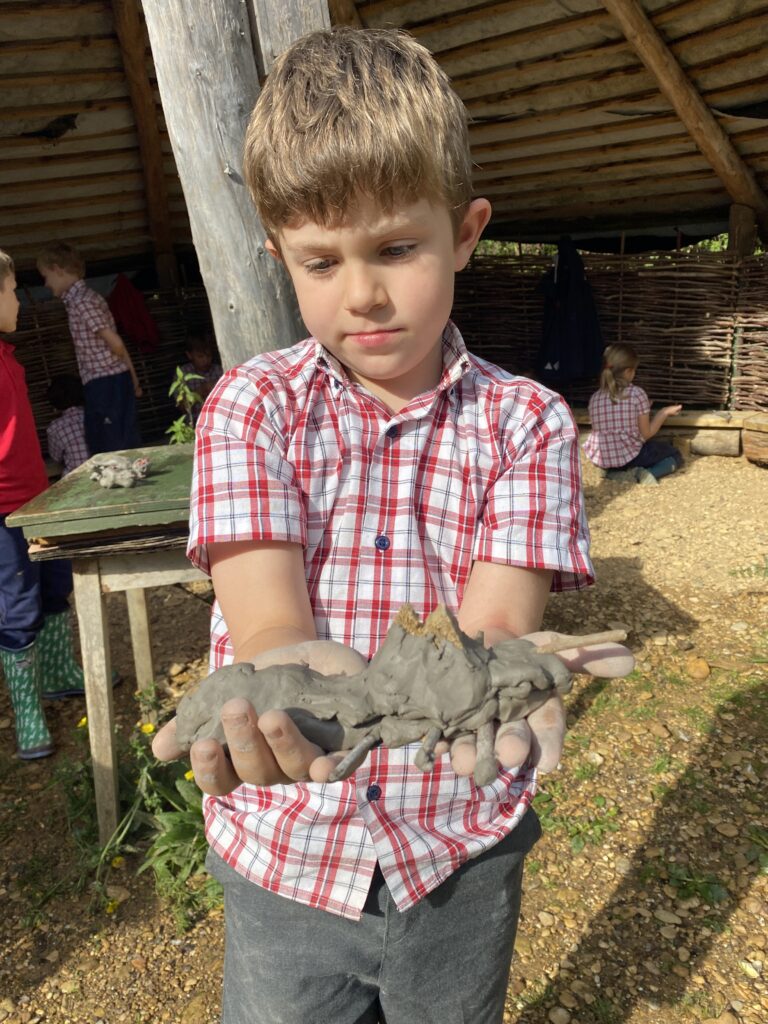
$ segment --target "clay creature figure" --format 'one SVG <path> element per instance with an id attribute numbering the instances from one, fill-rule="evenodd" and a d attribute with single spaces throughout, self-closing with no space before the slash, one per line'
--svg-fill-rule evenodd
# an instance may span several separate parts
<path id="1" fill-rule="evenodd" d="M 437 743 L 474 733 L 477 740 L 477 761 L 474 777 L 478 786 L 490 783 L 498 771 L 493 751 L 494 723 L 521 719 L 540 706 L 554 693 L 568 693 L 572 684 L 572 674 L 554 654 L 523 639 L 510 640 L 486 649 L 481 636 L 473 640 L 461 631 L 453 615 L 441 605 L 422 623 L 410 605 L 402 606 L 378 652 L 359 675 L 324 676 L 305 665 L 274 665 L 260 670 L 248 663 L 231 664 L 214 672 L 183 697 L 177 710 L 176 737 L 183 750 L 197 740 L 210 737 L 225 742 L 219 714 L 223 704 L 234 697 L 248 698 L 258 715 L 270 709 L 284 708 L 305 736 L 326 751 L 351 750 L 330 778 L 334 782 L 362 763 L 369 750 L 380 742 L 391 748 L 422 740 L 415 764 L 427 772 L 433 765 Z M 581 638 L 566 638 L 557 649 L 624 639 L 626 634 L 614 632 Z"/>
<path id="2" fill-rule="evenodd" d="M 132 461 L 125 456 L 108 454 L 103 456 L 97 456 L 91 466 L 90 479 L 97 481 L 103 488 L 122 487 L 133 487 L 138 480 L 146 478 L 149 469 L 150 461 L 146 458 L 138 458 Z"/>

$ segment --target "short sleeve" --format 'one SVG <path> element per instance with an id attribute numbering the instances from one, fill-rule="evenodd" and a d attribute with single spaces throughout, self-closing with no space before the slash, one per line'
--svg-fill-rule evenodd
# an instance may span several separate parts
<path id="1" fill-rule="evenodd" d="M 636 393 L 635 397 L 637 403 L 638 415 L 649 414 L 651 406 L 650 401 L 646 392 L 642 388 L 636 387 Z"/>
<path id="2" fill-rule="evenodd" d="M 187 554 L 193 564 L 205 572 L 209 572 L 207 547 L 210 543 L 255 540 L 295 542 L 304 545 L 306 541 L 306 515 L 303 497 L 287 452 L 287 431 L 285 427 L 284 391 L 241 366 L 222 377 L 203 406 L 197 426 L 193 474 L 190 501 L 190 527 Z"/>
<path id="3" fill-rule="evenodd" d="M 63 447 L 62 440 L 57 431 L 55 423 L 50 423 L 46 432 L 48 453 L 51 459 L 55 462 L 63 462 Z"/>
<path id="4" fill-rule="evenodd" d="M 554 571 L 552 589 L 556 591 L 578 589 L 593 583 L 594 576 L 589 554 L 589 536 L 581 486 L 578 446 L 578 432 L 569 409 L 560 397 L 543 389 L 533 392 L 521 418 L 519 407 L 506 413 L 499 426 L 503 455 L 502 470 L 489 492 L 476 541 L 474 557 L 478 560 Z"/>
<path id="5" fill-rule="evenodd" d="M 116 327 L 114 318 L 105 300 L 97 293 L 93 293 L 89 301 L 82 304 L 81 309 L 82 318 L 90 330 L 95 333 L 105 328 L 115 331 Z"/>

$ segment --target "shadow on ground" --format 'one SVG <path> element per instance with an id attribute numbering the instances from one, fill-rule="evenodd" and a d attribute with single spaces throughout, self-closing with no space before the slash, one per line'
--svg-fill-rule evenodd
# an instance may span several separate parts
<path id="1" fill-rule="evenodd" d="M 609 897 L 576 948 L 568 953 L 570 977 L 594 982 L 594 965 L 600 964 L 598 998 L 574 1012 L 579 1024 L 619 1024 L 629 1020 L 638 1002 L 657 1010 L 659 1021 L 669 1020 L 668 1011 L 691 999 L 691 979 L 721 932 L 729 928 L 729 921 L 740 900 L 746 898 L 760 870 L 759 858 L 768 852 L 768 832 L 764 827 L 768 801 L 749 758 L 765 751 L 765 730 L 768 717 L 768 684 L 758 680 L 719 705 L 709 733 L 692 756 L 688 768 L 660 799 L 644 844 L 635 849 L 622 882 Z M 544 1022 L 552 1005 L 551 992 L 526 1007 L 516 1019 L 521 1024 Z M 582 695 L 587 704 L 602 690 L 607 681 L 595 679 Z M 750 934 L 735 937 L 740 944 L 739 957 L 748 957 Z M 555 992 L 573 982 L 556 978 L 553 985 Z M 723 1005 L 710 1008 L 703 1016 L 717 1016 Z M 762 930 L 755 920 L 755 932 Z"/>

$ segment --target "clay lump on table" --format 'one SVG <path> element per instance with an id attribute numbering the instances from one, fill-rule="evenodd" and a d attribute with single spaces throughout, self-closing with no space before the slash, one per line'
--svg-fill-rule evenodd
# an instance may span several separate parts
<path id="1" fill-rule="evenodd" d="M 324 676 L 304 665 L 277 665 L 259 670 L 244 662 L 219 668 L 183 697 L 177 710 L 177 740 L 184 750 L 196 740 L 212 737 L 224 743 L 219 709 L 232 697 L 245 697 L 259 714 L 271 709 L 285 709 L 306 737 L 326 751 L 351 750 L 350 756 L 336 771 L 336 777 L 361 764 L 370 749 L 379 743 L 391 748 L 422 740 L 414 762 L 425 771 L 432 767 L 436 742 L 474 733 L 479 743 L 475 783 L 485 785 L 496 776 L 497 767 L 493 753 L 493 722 L 509 722 L 527 716 L 555 693 L 570 692 L 573 675 L 553 653 L 540 653 L 531 642 L 520 639 L 505 641 L 490 649 L 461 631 L 453 615 L 441 605 L 422 622 L 408 603 L 401 608 L 378 652 L 358 676 Z"/>
<path id="2" fill-rule="evenodd" d="M 137 481 L 145 479 L 149 469 L 150 461 L 146 458 L 138 458 L 132 461 L 125 456 L 112 454 L 93 457 L 89 479 L 96 481 L 104 488 L 121 487 L 133 487 Z"/>

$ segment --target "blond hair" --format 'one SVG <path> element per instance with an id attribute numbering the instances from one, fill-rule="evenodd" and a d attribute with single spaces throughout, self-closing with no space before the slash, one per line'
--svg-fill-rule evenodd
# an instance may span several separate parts
<path id="1" fill-rule="evenodd" d="M 603 367 L 600 377 L 600 389 L 607 392 L 614 403 L 623 397 L 622 393 L 629 384 L 623 374 L 630 369 L 635 369 L 640 362 L 636 350 L 629 344 L 617 343 L 606 347 L 603 354 Z"/>
<path id="2" fill-rule="evenodd" d="M 38 252 L 36 260 L 37 266 L 45 268 L 57 267 L 67 272 L 83 278 L 85 274 L 85 261 L 79 251 L 69 244 L 62 242 L 51 242 L 46 245 Z"/>
<path id="3" fill-rule="evenodd" d="M 342 223 L 361 196 L 373 197 L 385 212 L 391 212 L 396 203 L 423 199 L 447 205 L 456 228 L 461 222 L 471 198 L 471 168 L 466 109 L 429 51 L 407 33 L 396 29 L 361 29 L 341 27 L 311 33 L 298 40 L 275 61 L 252 113 L 246 135 L 243 172 L 259 216 L 273 243 L 282 227 L 306 219 L 329 227 Z"/>
<path id="4" fill-rule="evenodd" d="M 0 289 L 4 288 L 6 279 L 16 274 L 13 260 L 10 255 L 1 250 L 0 251 Z"/>

